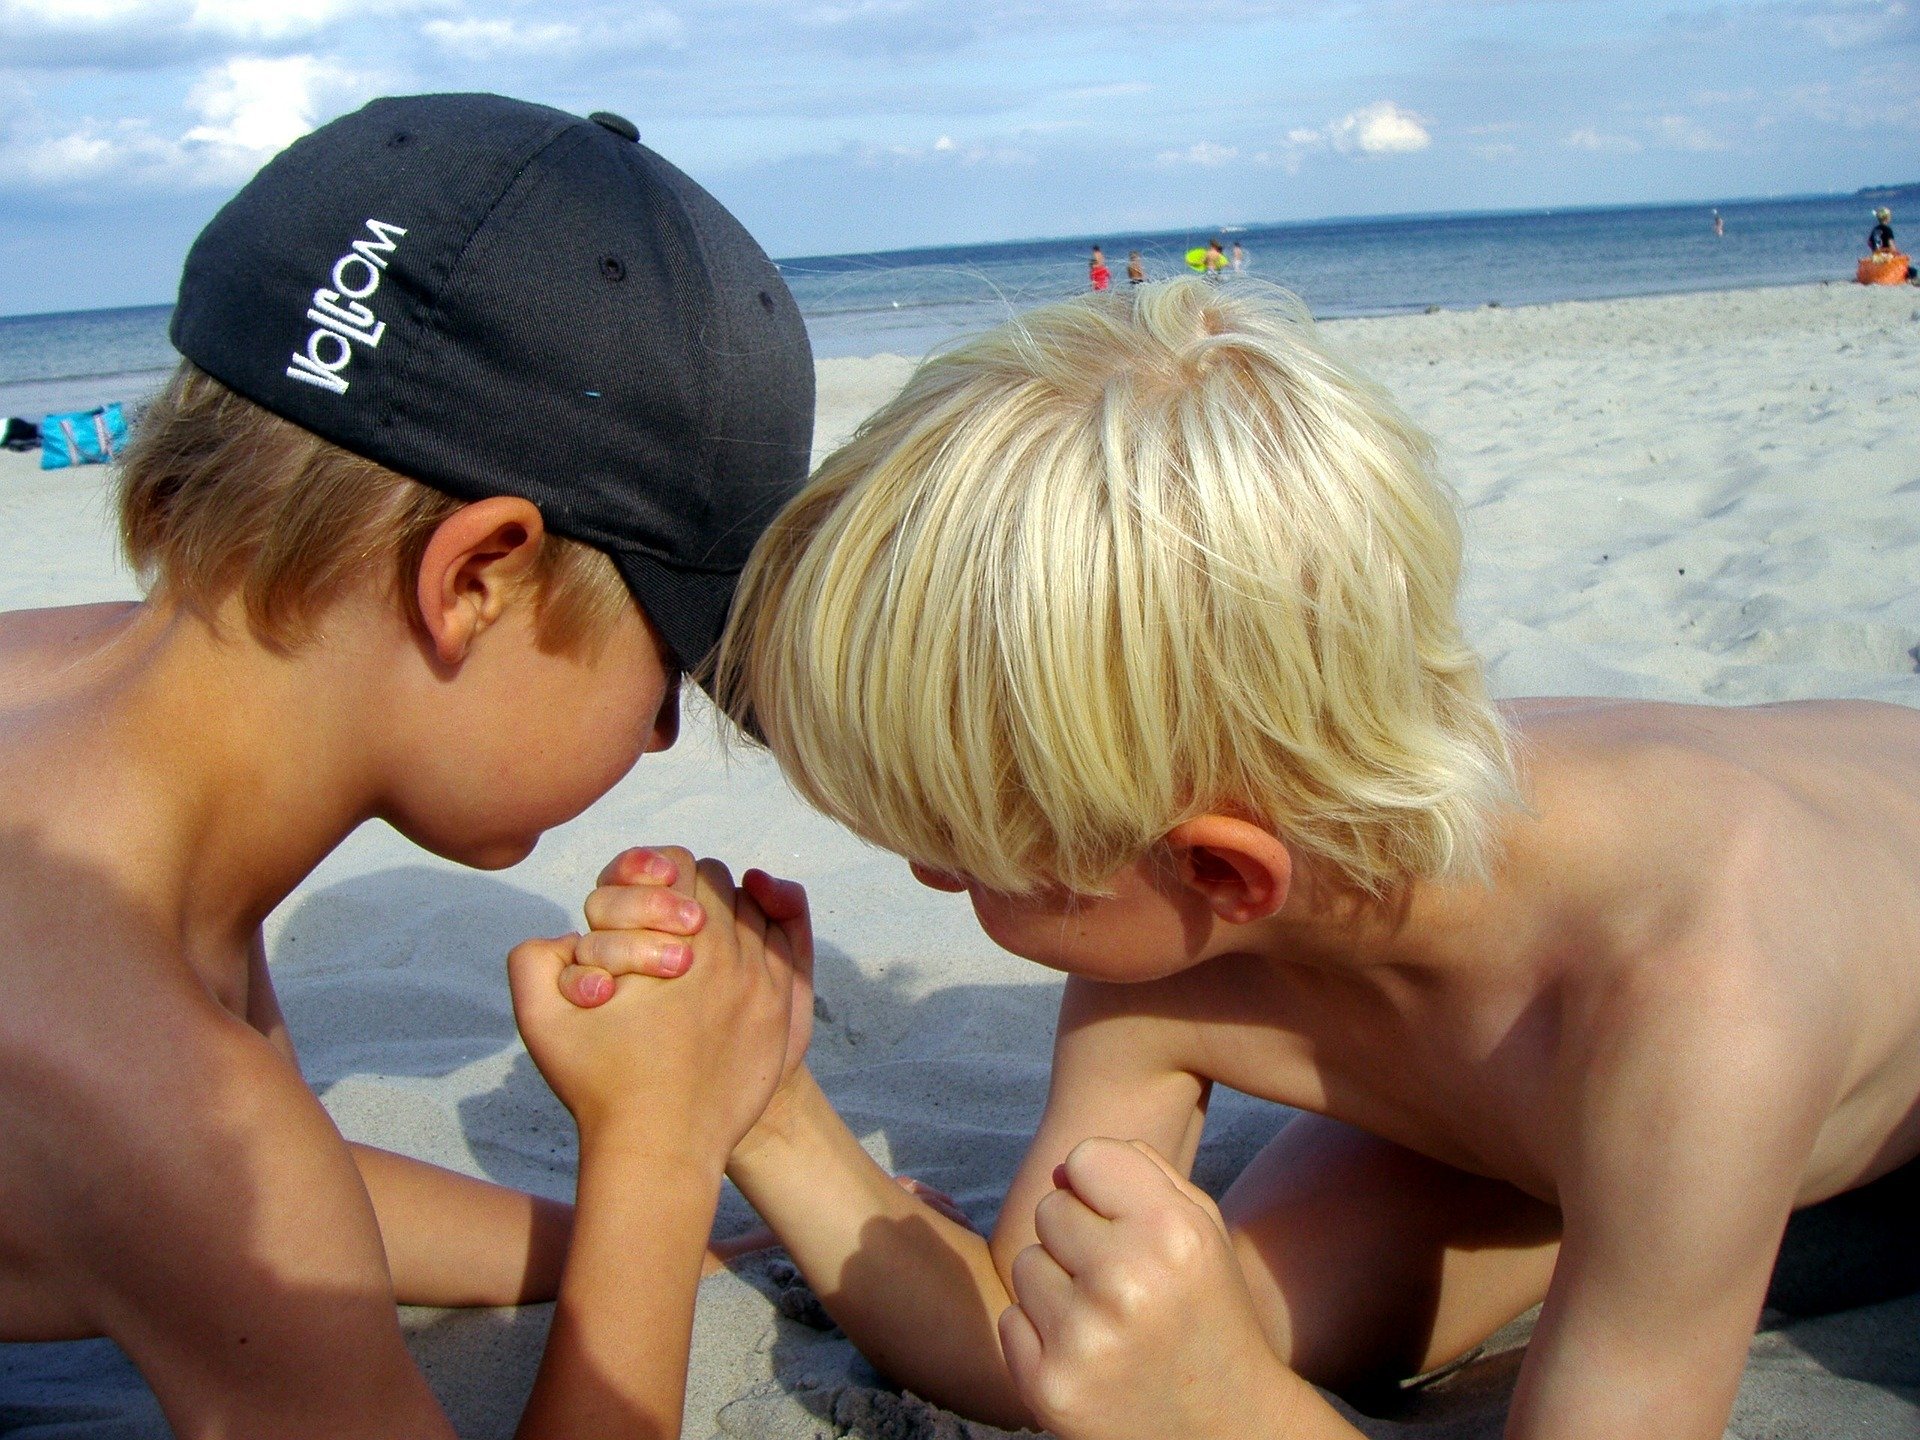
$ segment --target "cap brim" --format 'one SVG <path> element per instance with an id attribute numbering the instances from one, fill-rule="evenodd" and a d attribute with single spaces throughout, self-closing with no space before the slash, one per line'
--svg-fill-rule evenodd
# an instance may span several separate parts
<path id="1" fill-rule="evenodd" d="M 720 640 L 739 577 L 737 572 L 707 572 L 677 569 L 639 551 L 610 551 L 610 556 L 634 596 L 673 652 L 673 660 L 684 673 L 698 675 Z"/>

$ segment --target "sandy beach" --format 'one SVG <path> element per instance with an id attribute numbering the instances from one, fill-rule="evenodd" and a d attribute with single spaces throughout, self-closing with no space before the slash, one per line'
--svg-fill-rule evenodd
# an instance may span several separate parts
<path id="1" fill-rule="evenodd" d="M 1500 695 L 1592 694 L 1735 703 L 1846 695 L 1920 705 L 1920 292 L 1837 285 L 1339 321 L 1323 329 L 1433 432 L 1465 505 L 1470 560 L 1464 612 Z M 678 748 L 646 759 L 612 794 L 513 870 L 483 876 L 434 860 L 379 826 L 356 834 L 273 915 L 266 932 L 276 983 L 308 1075 L 346 1135 L 553 1196 L 571 1194 L 573 1130 L 516 1041 L 502 969 L 513 942 L 580 926 L 578 906 L 600 864 L 626 844 L 667 841 L 796 878 L 811 888 L 820 946 L 815 1070 L 877 1159 L 952 1192 L 978 1224 L 989 1223 L 1043 1102 L 1058 981 L 989 945 L 962 898 L 936 894 L 798 802 L 763 755 L 721 753 L 708 710 L 693 706 Z M 831 1328 L 776 1254 L 751 1260 L 703 1285 L 684 1436 L 929 1440 L 996 1435 L 890 1391 Z M 1772 1315 L 1757 1338 L 1730 1434 L 1748 1440 L 1920 1435 L 1920 1299 L 1908 1297 L 1794 1323 Z M 35 456 L 0 455 L 1 604 L 5 609 L 128 597 L 134 584 L 116 559 L 104 471 L 39 472 Z M 0 1432 L 22 1436 L 155 1437 L 168 1433 L 150 1394 L 111 1345 L 0 1346 Z M 412 1348 L 464 1437 L 509 1436 L 537 1360 L 547 1307 L 512 1312 L 406 1312 Z M 1458 1372 L 1399 1400 L 1393 1418 L 1361 1422 L 1377 1436 L 1497 1437 L 1525 1325 Z M 821 366 L 818 446 L 829 449 L 907 376 L 910 360 L 886 355 Z M 1287 1117 L 1282 1108 L 1225 1095 L 1216 1100 L 1196 1177 L 1216 1192 Z M 1822 1270 L 1831 1239 L 1812 1226 L 1796 1241 Z M 721 1225 L 744 1229 L 752 1214 L 729 1195 Z"/>

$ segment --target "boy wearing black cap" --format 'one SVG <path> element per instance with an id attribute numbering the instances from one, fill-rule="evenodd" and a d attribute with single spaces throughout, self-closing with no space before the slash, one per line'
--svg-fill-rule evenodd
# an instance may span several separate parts
<path id="1" fill-rule="evenodd" d="M 577 1212 L 344 1141 L 299 1076 L 264 962 L 259 923 L 347 832 L 377 816 L 436 853 L 484 868 L 510 865 L 676 733 L 677 677 L 712 647 L 751 542 L 804 476 L 812 417 L 812 369 L 801 321 L 773 267 L 729 214 L 610 115 L 588 121 L 492 96 L 380 100 L 292 145 L 216 216 L 189 255 L 172 329 L 183 367 L 145 420 L 121 477 L 122 533 L 147 601 L 0 615 L 0 987 L 0 1339 L 113 1336 L 142 1368 L 179 1435 L 447 1436 L 451 1431 L 402 1344 L 393 1303 L 503 1304 L 558 1295 L 553 1331 L 521 1434 L 677 1435 L 694 1286 L 727 1152 L 756 1118 L 783 1064 L 793 989 L 773 881 L 684 866 L 669 904 L 728 907 L 744 921 L 652 958 L 672 984 L 578 968 L 597 940 L 529 941 L 509 959 L 516 1012 L 531 1055 L 581 1128 Z M 662 862 L 629 855 L 607 878 Z"/>

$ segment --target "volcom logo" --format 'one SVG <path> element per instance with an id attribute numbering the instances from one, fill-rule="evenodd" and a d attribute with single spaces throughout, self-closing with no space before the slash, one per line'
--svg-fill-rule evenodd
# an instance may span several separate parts
<path id="1" fill-rule="evenodd" d="M 407 234 L 407 229 L 371 218 L 364 223 L 374 238 L 354 240 L 348 252 L 335 261 L 331 271 L 332 288 L 315 289 L 306 317 L 317 325 L 307 338 L 303 349 L 293 352 L 286 376 L 340 394 L 346 393 L 350 383 L 343 373 L 353 358 L 355 341 L 369 349 L 377 348 L 387 328 L 364 302 L 377 291 L 398 238 Z"/>

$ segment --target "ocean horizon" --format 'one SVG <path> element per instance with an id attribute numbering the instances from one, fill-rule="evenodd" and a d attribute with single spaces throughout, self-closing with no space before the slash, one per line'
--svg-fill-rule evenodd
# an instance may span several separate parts
<path id="1" fill-rule="evenodd" d="M 1674 203 L 1339 217 L 1319 220 L 1212 225 L 780 259 L 777 263 L 801 307 L 817 359 L 892 352 L 913 355 L 1032 307 L 1086 291 L 1088 249 L 1101 243 L 1117 286 L 1125 286 L 1128 252 L 1138 251 L 1150 279 L 1187 271 L 1185 253 L 1216 238 L 1243 247 L 1249 275 L 1287 287 L 1321 319 L 1374 315 L 1851 280 L 1875 203 L 1920 198 L 1920 185 L 1852 193 Z M 136 404 L 157 387 L 177 358 L 166 338 L 169 304 L 0 317 L 0 415 L 38 416 L 113 401 Z M 1717 209 L 1726 234 L 1715 237 L 1711 220 Z"/>

